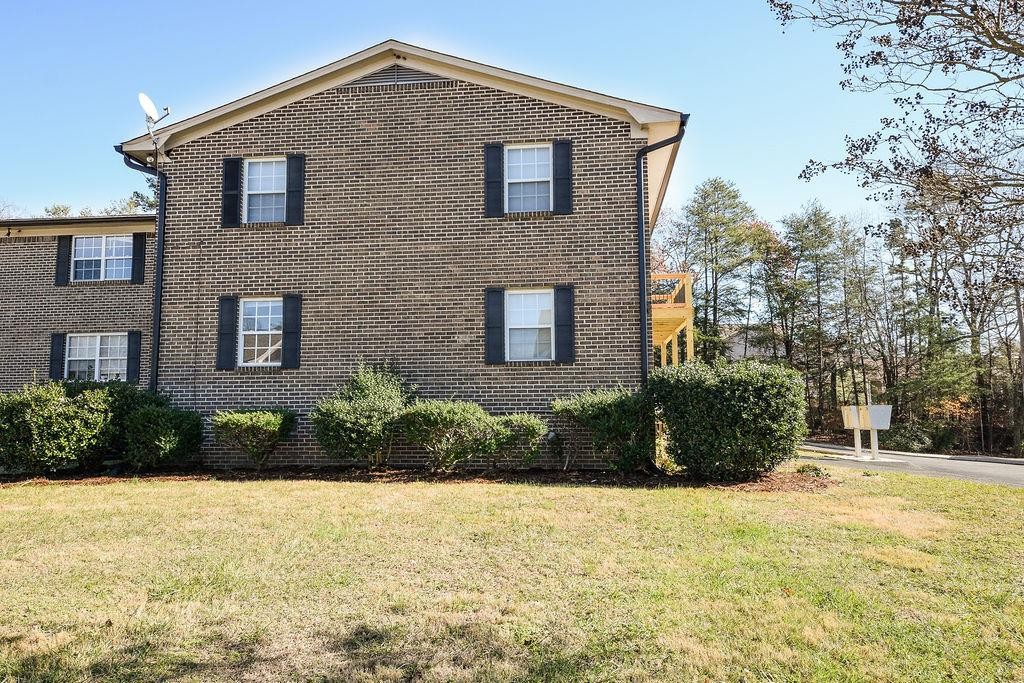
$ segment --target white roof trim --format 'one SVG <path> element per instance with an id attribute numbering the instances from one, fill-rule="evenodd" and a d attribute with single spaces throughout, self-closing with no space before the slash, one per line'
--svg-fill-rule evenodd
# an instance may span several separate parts
<path id="1" fill-rule="evenodd" d="M 161 152 L 320 92 L 348 83 L 396 62 L 408 67 L 516 93 L 629 122 L 639 137 L 648 137 L 639 129 L 646 129 L 648 125 L 679 120 L 679 112 L 606 95 L 513 72 L 392 40 L 389 40 L 335 62 L 182 121 L 164 127 L 154 132 Z M 141 161 L 153 151 L 153 143 L 147 134 L 123 142 L 123 150 Z"/>

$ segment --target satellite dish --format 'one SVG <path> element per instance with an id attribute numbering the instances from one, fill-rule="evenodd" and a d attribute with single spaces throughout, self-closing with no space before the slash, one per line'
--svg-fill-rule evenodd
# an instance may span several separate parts
<path id="1" fill-rule="evenodd" d="M 152 100 L 144 93 L 140 92 L 138 95 L 138 101 L 146 116 L 151 122 L 157 121 L 160 117 L 158 110 Z"/>

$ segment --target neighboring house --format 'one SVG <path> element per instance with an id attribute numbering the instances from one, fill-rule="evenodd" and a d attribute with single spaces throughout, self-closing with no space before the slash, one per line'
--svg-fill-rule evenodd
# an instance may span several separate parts
<path id="1" fill-rule="evenodd" d="M 592 388 L 638 385 L 652 348 L 649 302 L 641 304 L 641 269 L 687 119 L 680 113 L 526 76 L 390 40 L 350 57 L 117 146 L 128 165 L 149 172 L 156 166 L 166 195 L 157 218 L 157 240 L 134 239 L 134 255 L 144 248 L 148 261 L 141 284 L 78 281 L 80 234 L 110 234 L 100 253 L 123 253 L 125 241 L 113 236 L 152 230 L 152 218 L 138 219 L 138 228 L 42 222 L 0 241 L 0 264 L 17 303 L 0 308 L 4 326 L 16 326 L 29 309 L 46 309 L 16 338 L 27 350 L 0 349 L 0 367 L 10 370 L 7 389 L 35 374 L 69 373 L 84 341 L 50 334 L 127 334 L 127 373 L 169 395 L 175 403 L 208 415 L 219 409 L 286 405 L 300 413 L 297 435 L 282 449 L 279 464 L 322 463 L 305 416 L 317 400 L 334 392 L 359 362 L 391 361 L 427 397 L 475 400 L 492 412 L 547 411 L 553 398 Z M 212 465 L 234 464 L 233 456 L 208 443 L 203 454 Z M 54 286 L 54 268 L 72 273 L 69 286 Z M 100 276 L 125 273 L 119 262 L 100 266 Z M 645 159 L 646 179 L 637 174 L 637 159 Z M 645 189 L 639 212 L 637 182 Z"/>

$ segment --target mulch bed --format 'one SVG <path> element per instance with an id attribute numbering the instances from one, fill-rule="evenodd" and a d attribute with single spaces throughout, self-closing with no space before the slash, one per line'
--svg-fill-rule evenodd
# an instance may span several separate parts
<path id="1" fill-rule="evenodd" d="M 595 486 L 650 489 L 706 486 L 717 489 L 748 492 L 813 492 L 825 489 L 834 483 L 832 478 L 788 471 L 777 471 L 752 481 L 737 483 L 702 484 L 666 474 L 636 474 L 626 475 L 613 472 L 532 470 L 487 472 L 475 471 L 435 472 L 413 469 L 367 469 L 350 468 L 284 468 L 221 470 L 198 470 L 175 472 L 105 475 L 55 475 L 51 477 L 15 478 L 0 479 L 0 487 L 68 485 L 97 486 L 136 480 L 149 482 L 240 481 L 302 480 L 370 483 L 513 483 L 566 486 Z"/>

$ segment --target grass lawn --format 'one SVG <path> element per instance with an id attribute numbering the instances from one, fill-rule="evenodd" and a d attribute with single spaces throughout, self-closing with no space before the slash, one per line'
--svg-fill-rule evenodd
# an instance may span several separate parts
<path id="1" fill-rule="evenodd" d="M 108 485 L 12 486 L 0 489 L 0 680 L 608 680 L 1024 681 L 1024 490 L 894 474 L 869 475 L 833 469 L 838 485 L 816 493 L 767 493 L 709 488 L 635 488 L 470 482 L 206 481 L 126 481 Z"/>

